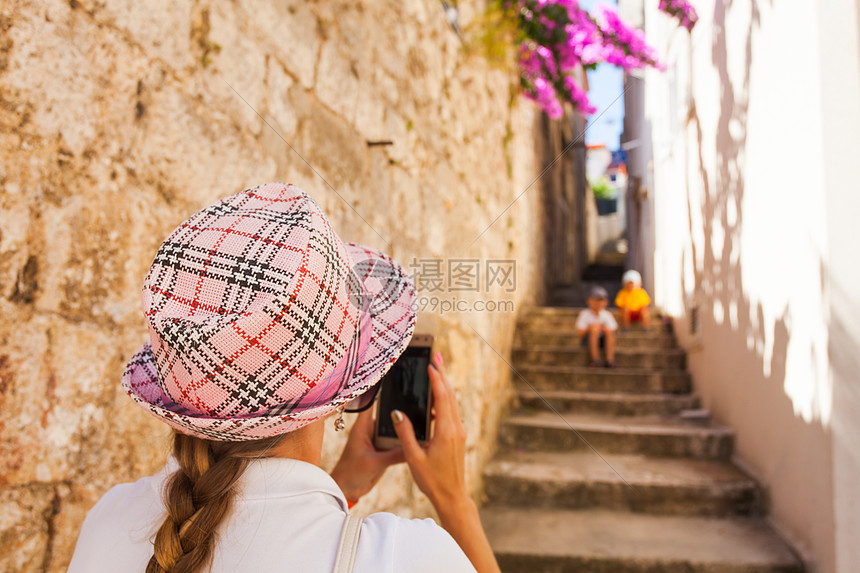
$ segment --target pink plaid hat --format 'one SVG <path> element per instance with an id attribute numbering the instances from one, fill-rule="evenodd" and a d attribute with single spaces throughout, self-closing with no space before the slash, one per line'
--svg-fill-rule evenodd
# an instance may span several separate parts
<path id="1" fill-rule="evenodd" d="M 415 328 L 415 288 L 404 270 L 388 256 L 368 247 L 342 242 L 315 201 L 297 186 L 272 182 L 229 196 L 195 213 L 170 234 L 161 245 L 143 284 L 143 308 L 151 338 L 130 360 L 122 376 L 123 386 L 132 399 L 180 432 L 212 440 L 231 441 L 251 440 L 279 435 L 318 420 L 373 387 L 407 346 Z"/>

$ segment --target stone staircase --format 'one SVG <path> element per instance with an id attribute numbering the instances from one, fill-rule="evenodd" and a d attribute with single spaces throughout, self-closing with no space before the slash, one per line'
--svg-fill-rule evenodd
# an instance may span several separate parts
<path id="1" fill-rule="evenodd" d="M 587 368 L 587 353 L 577 345 L 574 324 L 579 309 L 546 307 L 535 309 L 520 319 L 513 354 L 514 380 L 519 396 L 519 409 L 501 424 L 499 453 L 484 471 L 486 501 L 481 517 L 503 572 L 767 573 L 804 571 L 796 556 L 763 522 L 763 494 L 758 484 L 729 462 L 733 447 L 733 431 L 710 422 L 701 411 L 685 366 L 685 354 L 676 344 L 670 327 L 655 320 L 652 332 L 632 331 L 618 334 L 617 370 Z"/>

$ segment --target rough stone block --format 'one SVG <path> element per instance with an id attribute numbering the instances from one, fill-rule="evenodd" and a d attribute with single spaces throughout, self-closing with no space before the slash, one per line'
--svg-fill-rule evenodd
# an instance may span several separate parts
<path id="1" fill-rule="evenodd" d="M 320 42 L 328 26 L 324 26 L 309 4 L 300 0 L 289 0 L 285 2 L 259 2 L 248 0 L 240 0 L 237 10 L 241 11 L 248 22 L 248 28 L 244 31 L 282 63 L 285 67 L 301 84 L 306 90 L 314 87 Z"/>
<path id="2" fill-rule="evenodd" d="M 49 524 L 54 512 L 55 492 L 53 487 L 45 485 L 36 485 L 0 489 L 0 570 L 27 573 L 40 571 L 45 563 L 49 544 Z"/>
<path id="3" fill-rule="evenodd" d="M 143 3 L 130 0 L 112 0 L 106 1 L 82 0 L 78 3 L 78 9 L 89 13 L 99 24 L 120 30 L 128 34 L 135 44 L 139 45 L 150 58 L 156 58 L 163 61 L 175 70 L 181 71 L 192 63 L 192 51 L 191 40 L 194 36 L 193 11 L 191 4 L 166 0 L 159 0 Z"/>

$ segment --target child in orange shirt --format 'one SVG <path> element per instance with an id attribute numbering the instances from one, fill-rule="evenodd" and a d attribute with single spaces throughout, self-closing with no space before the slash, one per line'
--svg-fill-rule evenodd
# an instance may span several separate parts
<path id="1" fill-rule="evenodd" d="M 629 270 L 624 273 L 622 280 L 623 287 L 619 292 L 615 301 L 616 306 L 621 310 L 622 326 L 625 331 L 630 327 L 631 322 L 639 321 L 641 320 L 644 330 L 648 331 L 650 324 L 650 315 L 649 310 L 650 298 L 645 290 L 641 286 L 642 281 L 640 273 L 634 270 Z"/>

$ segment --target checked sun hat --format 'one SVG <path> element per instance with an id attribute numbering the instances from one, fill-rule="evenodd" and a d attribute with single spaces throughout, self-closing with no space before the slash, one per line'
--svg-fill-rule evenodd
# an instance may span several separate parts
<path id="1" fill-rule="evenodd" d="M 193 214 L 162 242 L 143 285 L 143 307 L 150 338 L 126 365 L 121 384 L 132 399 L 178 431 L 206 439 L 232 441 L 260 439 L 289 432 L 321 418 L 372 389 L 407 346 L 415 329 L 414 286 L 402 267 L 378 250 L 340 240 L 316 202 L 297 186 L 271 182 L 227 197 Z"/>

